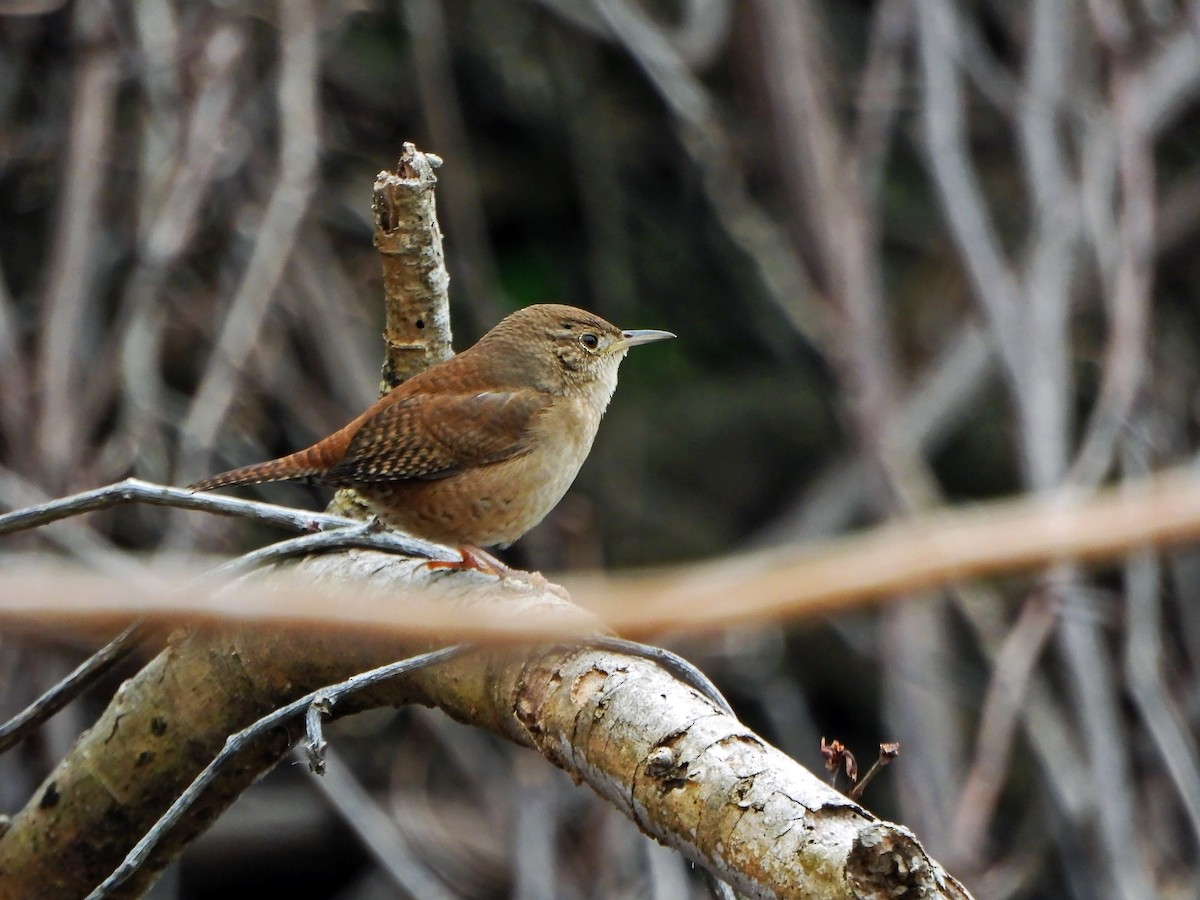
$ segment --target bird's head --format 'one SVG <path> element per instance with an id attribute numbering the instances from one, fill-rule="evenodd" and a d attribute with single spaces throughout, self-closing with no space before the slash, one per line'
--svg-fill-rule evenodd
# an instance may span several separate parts
<path id="1" fill-rule="evenodd" d="M 630 347 L 675 337 L 673 333 L 656 330 L 623 330 L 590 312 L 570 306 L 554 304 L 539 304 L 516 311 L 505 319 L 486 336 L 486 340 L 502 340 L 510 345 L 538 386 L 553 393 L 562 393 L 592 385 L 610 396 L 615 387 L 618 366 Z"/>

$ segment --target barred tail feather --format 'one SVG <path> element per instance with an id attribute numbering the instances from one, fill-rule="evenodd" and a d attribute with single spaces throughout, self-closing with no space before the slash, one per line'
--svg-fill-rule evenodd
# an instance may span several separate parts
<path id="1" fill-rule="evenodd" d="M 196 482 L 188 486 L 188 491 L 201 492 L 231 486 L 301 479 L 326 472 L 333 461 L 329 459 L 328 449 L 319 444 L 288 456 L 227 471 Z"/>

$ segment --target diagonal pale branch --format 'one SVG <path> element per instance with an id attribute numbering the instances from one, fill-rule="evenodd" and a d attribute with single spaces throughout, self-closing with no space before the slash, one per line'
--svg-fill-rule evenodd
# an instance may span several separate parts
<path id="1" fill-rule="evenodd" d="M 381 686 L 356 699 L 354 708 L 415 702 L 438 706 L 454 717 L 536 749 L 629 815 L 639 826 L 751 896 L 849 897 L 904 888 L 913 896 L 965 898 L 969 895 L 926 855 L 910 832 L 882 821 L 839 794 L 652 661 L 602 648 L 577 645 L 483 649 Z M 422 649 L 393 640 L 332 633 L 301 633 L 273 628 L 223 633 L 195 632 L 179 640 L 126 684 L 98 722 L 46 780 L 0 841 L 0 897 L 76 897 L 100 883 L 221 748 L 227 735 L 311 691 Z M 389 594 L 398 605 L 420 583 L 436 584 L 461 618 L 473 615 L 484 576 L 465 572 L 435 574 L 394 557 L 360 552 L 306 559 L 299 572 L 316 585 L 350 583 Z M 178 827 L 169 832 L 129 884 L 130 892 L 144 887 L 165 864 L 257 777 L 281 758 L 304 731 L 298 728 L 258 739 L 221 772 Z M 511 619 L 532 622 L 576 608 L 555 594 L 512 581 L 487 593 L 487 605 Z M 55 853 L 37 852 L 53 839 Z"/>

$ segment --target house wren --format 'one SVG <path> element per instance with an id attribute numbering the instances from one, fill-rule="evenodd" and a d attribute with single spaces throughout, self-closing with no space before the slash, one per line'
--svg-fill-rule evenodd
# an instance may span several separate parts
<path id="1" fill-rule="evenodd" d="M 216 475 L 190 486 L 196 492 L 234 485 L 309 478 L 330 486 L 354 488 L 384 522 L 419 537 L 460 546 L 507 546 L 538 524 L 566 493 L 590 450 L 601 418 L 616 387 L 618 366 L 631 346 L 674 337 L 670 332 L 650 330 L 623 331 L 591 313 L 567 305 L 534 305 L 509 315 L 469 349 L 414 376 L 389 392 L 346 426 L 308 448 L 284 457 Z"/>

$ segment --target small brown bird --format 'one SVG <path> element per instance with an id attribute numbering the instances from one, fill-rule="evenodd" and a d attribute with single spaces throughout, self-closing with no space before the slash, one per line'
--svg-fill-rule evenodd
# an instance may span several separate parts
<path id="1" fill-rule="evenodd" d="M 507 546 L 538 524 L 566 493 L 590 451 L 601 418 L 617 385 L 618 366 L 630 347 L 674 337 L 670 332 L 651 330 L 623 331 L 595 315 L 567 305 L 530 305 L 506 317 L 471 348 L 401 383 L 343 428 L 306 449 L 284 457 L 219 474 L 191 485 L 192 490 L 205 491 L 226 486 L 308 478 L 326 485 L 355 488 L 385 523 L 422 538 L 467 547 Z"/>

